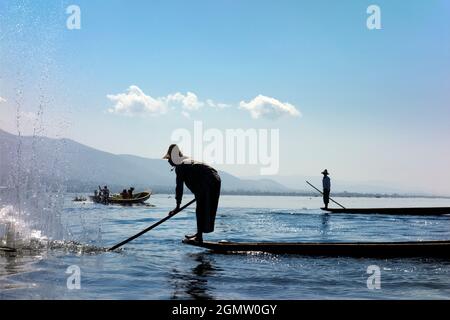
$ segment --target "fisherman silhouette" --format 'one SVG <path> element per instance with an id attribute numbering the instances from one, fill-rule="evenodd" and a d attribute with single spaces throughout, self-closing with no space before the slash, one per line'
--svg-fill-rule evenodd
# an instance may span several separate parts
<path id="1" fill-rule="evenodd" d="M 323 188 L 323 201 L 325 205 L 325 209 L 329 208 L 328 207 L 329 200 L 331 187 L 331 181 L 327 169 L 325 169 L 322 173 L 324 176 L 322 180 Z"/>
<path id="2" fill-rule="evenodd" d="M 186 235 L 187 239 L 199 242 L 203 242 L 203 233 L 209 233 L 214 231 L 215 219 L 220 195 L 221 181 L 219 174 L 215 169 L 203 163 L 195 161 L 183 155 L 176 144 L 171 144 L 163 159 L 167 159 L 170 164 L 175 168 L 176 176 L 176 208 L 169 213 L 170 216 L 178 212 L 182 200 L 184 183 L 195 196 L 196 200 L 196 209 L 197 233 L 193 235 Z"/>

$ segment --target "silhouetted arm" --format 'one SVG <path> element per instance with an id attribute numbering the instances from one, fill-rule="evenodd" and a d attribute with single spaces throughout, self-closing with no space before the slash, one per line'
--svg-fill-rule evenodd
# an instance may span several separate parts
<path id="1" fill-rule="evenodd" d="M 177 207 L 179 207 L 182 201 L 183 194 L 183 190 L 184 182 L 182 175 L 179 171 L 180 170 L 176 170 L 177 175 L 176 178 L 176 199 Z"/>

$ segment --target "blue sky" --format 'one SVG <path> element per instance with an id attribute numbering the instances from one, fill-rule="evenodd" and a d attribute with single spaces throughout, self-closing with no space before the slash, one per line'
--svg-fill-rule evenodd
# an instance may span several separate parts
<path id="1" fill-rule="evenodd" d="M 170 142 L 171 132 L 177 128 L 193 129 L 193 120 L 202 120 L 206 128 L 280 128 L 280 174 L 316 174 L 326 167 L 338 177 L 349 180 L 381 180 L 404 186 L 423 186 L 424 190 L 450 194 L 450 151 L 448 139 L 450 135 L 450 5 L 448 1 L 255 1 L 136 1 L 28 1 L 20 8 L 11 0 L 0 3 L 1 32 L 0 96 L 7 101 L 0 103 L 0 128 L 15 131 L 11 120 L 18 105 L 13 101 L 20 100 L 21 110 L 31 115 L 39 110 L 38 101 L 43 102 L 45 131 L 48 135 L 66 136 L 96 148 L 117 153 L 127 153 L 159 158 Z M 209 99 L 232 106 L 228 108 L 202 108 L 186 118 L 178 109 L 159 115 L 131 117 L 107 112 L 115 104 L 106 96 L 124 93 L 133 84 L 153 99 L 171 94 L 193 92 L 202 101 Z M 241 101 L 249 102 L 260 94 L 294 106 L 302 116 L 285 115 L 276 119 L 252 118 L 250 113 L 238 108 Z M 81 30 L 67 30 L 65 9 L 70 3 L 81 7 Z M 367 7 L 376 3 L 381 9 L 382 30 L 366 29 Z M 241 176 L 257 174 L 258 168 L 243 166 L 223 166 L 226 170 Z M 24 92 L 18 99 L 17 88 L 22 88 Z M 24 125 L 22 130 L 29 131 L 31 125 Z"/>

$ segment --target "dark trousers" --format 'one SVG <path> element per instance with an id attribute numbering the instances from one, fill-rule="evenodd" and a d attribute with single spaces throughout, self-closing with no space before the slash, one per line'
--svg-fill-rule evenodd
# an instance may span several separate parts
<path id="1" fill-rule="evenodd" d="M 209 233 L 214 231 L 215 220 L 218 207 L 219 197 L 220 197 L 221 181 L 219 177 L 216 179 L 212 179 L 202 184 L 201 190 L 197 193 L 195 195 L 197 203 L 196 208 L 197 231 L 201 233 Z"/>
<path id="2" fill-rule="evenodd" d="M 323 189 L 323 201 L 325 205 L 325 207 L 328 207 L 330 193 L 330 189 Z"/>

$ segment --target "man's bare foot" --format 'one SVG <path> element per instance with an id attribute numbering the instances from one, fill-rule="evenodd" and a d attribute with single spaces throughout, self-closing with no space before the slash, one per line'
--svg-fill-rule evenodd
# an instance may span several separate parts
<path id="1" fill-rule="evenodd" d="M 186 239 L 188 240 L 197 242 L 202 243 L 203 241 L 202 234 L 196 233 L 198 234 L 192 235 L 185 235 Z"/>

